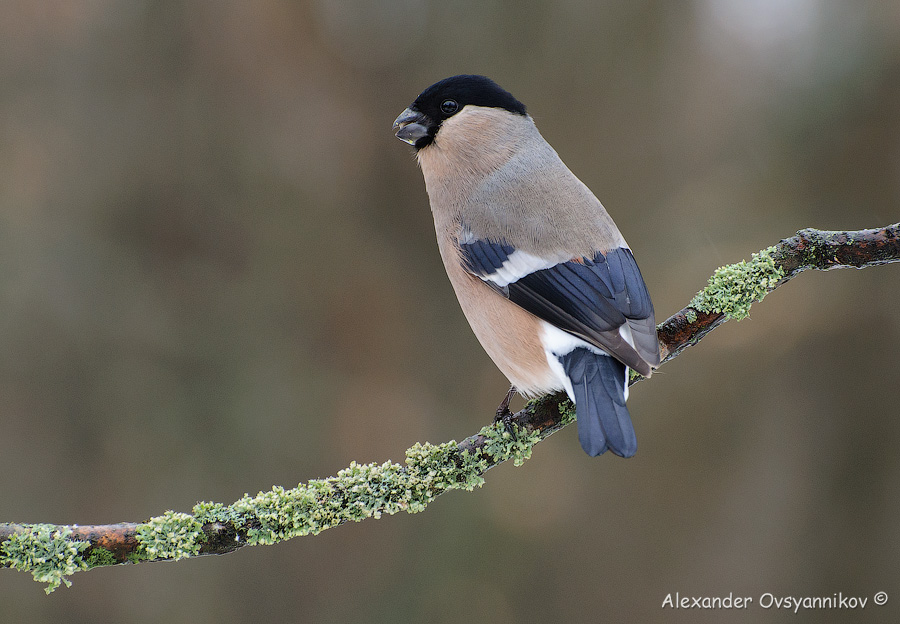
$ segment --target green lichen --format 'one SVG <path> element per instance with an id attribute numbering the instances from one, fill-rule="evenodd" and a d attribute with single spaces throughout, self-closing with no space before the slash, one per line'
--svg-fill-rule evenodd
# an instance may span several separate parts
<path id="1" fill-rule="evenodd" d="M 416 513 L 420 511 L 439 494 L 451 489 L 459 489 L 470 491 L 484 484 L 483 473 L 490 467 L 485 459 L 467 451 L 460 452 L 455 441 L 438 445 L 417 443 L 406 452 L 405 465 L 409 477 L 410 493 L 410 513 Z"/>
<path id="2" fill-rule="evenodd" d="M 472 489 L 483 484 L 481 473 L 487 468 L 485 463 L 472 457 L 468 452 L 460 453 L 455 442 L 449 442 L 441 445 L 417 444 L 407 451 L 405 466 L 390 462 L 379 464 L 358 464 L 354 462 L 331 479 L 313 480 L 289 491 L 278 486 L 254 497 L 246 496 L 231 506 L 228 513 L 240 519 L 240 524 L 247 527 L 247 538 L 250 544 L 268 544 L 307 534 L 315 534 L 348 521 L 356 521 L 404 511 L 411 513 L 419 512 L 438 495 L 449 489 Z"/>
<path id="3" fill-rule="evenodd" d="M 516 466 L 521 466 L 531 455 L 533 446 L 540 441 L 543 437 L 539 431 L 530 431 L 526 428 L 514 424 L 512 430 L 508 430 L 501 422 L 482 428 L 479 434 L 486 438 L 484 452 L 493 458 L 495 464 L 511 458 Z"/>
<path id="4" fill-rule="evenodd" d="M 481 476 L 488 464 L 466 452 L 460 452 L 454 441 L 442 445 L 416 444 L 407 451 L 405 465 L 389 462 L 381 464 L 351 464 L 332 478 L 313 480 L 289 490 L 279 486 L 253 496 L 247 495 L 228 507 L 217 503 L 200 503 L 194 507 L 195 520 L 201 525 L 211 522 L 229 523 L 251 545 L 272 544 L 303 535 L 314 534 L 343 523 L 405 511 L 411 513 L 419 512 L 438 495 L 450 489 L 472 489 L 484 483 Z"/>
<path id="5" fill-rule="evenodd" d="M 205 538 L 201 525 L 194 516 L 182 512 L 167 511 L 163 515 L 152 518 L 139 526 L 136 532 L 136 537 L 139 544 L 139 552 L 149 559 L 168 559 L 179 560 L 198 554 L 201 545 Z"/>
<path id="6" fill-rule="evenodd" d="M 118 562 L 112 552 L 104 548 L 95 545 L 90 551 L 86 559 L 87 569 L 98 567 L 111 566 L 117 564 Z"/>
<path id="7" fill-rule="evenodd" d="M 239 518 L 232 506 L 227 506 L 223 504 L 215 502 L 199 502 L 193 508 L 193 513 L 198 523 L 202 525 L 214 523 L 235 523 Z"/>
<path id="8" fill-rule="evenodd" d="M 738 320 L 748 317 L 752 303 L 762 300 L 777 284 L 780 279 L 784 277 L 784 269 L 776 264 L 772 256 L 776 248 L 770 247 L 753 255 L 751 260 L 718 268 L 709 279 L 708 285 L 693 298 L 689 306 L 699 311 L 710 313 L 722 313 L 731 318 Z"/>
<path id="9" fill-rule="evenodd" d="M 560 427 L 564 427 L 576 421 L 576 409 L 574 403 L 568 398 L 560 401 L 558 409 L 561 417 L 560 423 Z"/>
<path id="10" fill-rule="evenodd" d="M 685 313 L 685 318 L 689 323 L 693 323 L 697 321 L 697 312 L 693 309 L 689 308 Z"/>
<path id="11" fill-rule="evenodd" d="M 319 532 L 327 523 L 327 510 L 316 503 L 316 492 L 327 497 L 327 489 L 322 481 L 312 481 L 288 491 L 278 485 L 268 492 L 260 492 L 255 498 L 247 495 L 230 506 L 230 511 L 234 518 L 235 525 L 245 533 L 248 543 L 252 545 L 272 544 L 292 537 Z M 317 525 L 317 520 L 323 523 Z"/>
<path id="12" fill-rule="evenodd" d="M 405 463 L 359 464 L 354 462 L 331 478 L 312 480 L 289 490 L 279 486 L 253 496 L 246 495 L 231 505 L 209 502 L 198 503 L 191 514 L 169 511 L 137 526 L 135 535 L 139 546 L 126 556 L 130 562 L 159 559 L 178 560 L 198 555 L 207 538 L 204 528 L 219 523 L 234 531 L 235 539 L 250 545 L 272 544 L 303 535 L 314 534 L 346 522 L 402 512 L 418 513 L 440 494 L 452 489 L 471 490 L 484 484 L 483 472 L 497 463 L 510 459 L 518 466 L 529 458 L 533 447 L 542 437 L 542 433 L 515 426 L 510 432 L 500 423 L 481 429 L 484 444 L 476 451 L 462 450 L 454 440 L 438 445 L 418 443 L 406 451 Z M 68 539 L 70 529 L 48 525 L 38 525 L 30 531 L 17 534 L 3 545 L 4 564 L 31 572 L 37 580 L 48 582 L 50 592 L 62 582 L 69 583 L 63 576 L 81 570 L 116 563 L 112 552 L 95 546 L 83 558 L 81 553 L 90 543 Z M 574 409 L 569 405 L 569 421 L 574 420 Z"/>
<path id="13" fill-rule="evenodd" d="M 81 553 L 90 546 L 89 542 L 70 539 L 71 528 L 46 524 L 27 525 L 25 531 L 15 533 L 0 545 L 0 565 L 31 573 L 35 581 L 48 584 L 44 591 L 49 594 L 63 583 L 68 587 L 72 583 L 65 577 L 78 571 L 88 569 L 88 563 L 83 560 Z"/>

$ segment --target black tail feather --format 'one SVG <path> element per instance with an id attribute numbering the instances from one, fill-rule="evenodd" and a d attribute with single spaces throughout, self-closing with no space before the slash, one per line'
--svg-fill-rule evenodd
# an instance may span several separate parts
<path id="1" fill-rule="evenodd" d="M 611 356 L 597 354 L 585 348 L 579 347 L 567 354 L 558 357 L 570 382 L 574 396 L 570 397 L 575 402 L 579 436 L 582 447 L 591 456 L 600 455 L 608 449 L 615 454 L 624 457 L 632 457 L 637 449 L 636 435 L 625 402 L 624 390 L 627 371 L 626 366 Z"/>

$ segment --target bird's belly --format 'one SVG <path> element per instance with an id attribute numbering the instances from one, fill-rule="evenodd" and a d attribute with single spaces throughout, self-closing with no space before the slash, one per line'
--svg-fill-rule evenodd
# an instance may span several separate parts
<path id="1" fill-rule="evenodd" d="M 474 333 L 489 356 L 520 393 L 529 398 L 564 388 L 563 379 L 549 366 L 545 349 L 541 340 L 542 322 L 538 318 L 506 299 L 477 277 L 461 271 L 459 275 L 450 276 L 462 309 Z M 471 283 L 460 289 L 462 279 Z"/>

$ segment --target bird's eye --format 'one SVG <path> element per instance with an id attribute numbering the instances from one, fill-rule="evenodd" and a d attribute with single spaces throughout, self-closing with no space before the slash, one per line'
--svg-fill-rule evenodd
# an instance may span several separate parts
<path id="1" fill-rule="evenodd" d="M 455 100 L 449 99 L 442 102 L 440 108 L 442 112 L 446 115 L 451 115 L 458 111 L 459 107 L 458 103 Z"/>

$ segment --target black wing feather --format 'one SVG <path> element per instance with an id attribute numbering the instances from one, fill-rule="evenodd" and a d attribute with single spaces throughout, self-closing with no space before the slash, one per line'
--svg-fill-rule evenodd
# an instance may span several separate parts
<path id="1" fill-rule="evenodd" d="M 551 267 L 537 270 L 501 288 L 491 282 L 491 277 L 515 252 L 515 248 L 504 241 L 473 240 L 459 245 L 465 266 L 469 272 L 483 279 L 516 304 L 555 326 L 607 351 L 628 366 L 647 376 L 660 363 L 653 308 L 647 289 L 630 249 L 622 247 L 596 253 L 593 257 L 562 262 Z M 626 323 L 631 327 L 635 348 L 628 344 L 617 331 Z"/>

